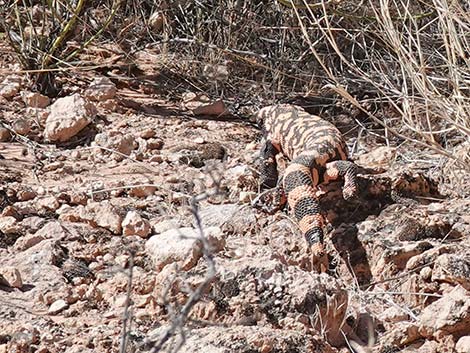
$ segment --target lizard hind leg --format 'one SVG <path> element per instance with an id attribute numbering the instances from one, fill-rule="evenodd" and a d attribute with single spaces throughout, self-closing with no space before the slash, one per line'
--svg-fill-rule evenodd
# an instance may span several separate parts
<path id="1" fill-rule="evenodd" d="M 295 158 L 286 170 L 284 178 L 284 186 L 287 196 L 288 203 L 293 212 L 299 227 L 307 242 L 310 248 L 311 258 L 311 269 L 320 272 L 325 272 L 328 268 L 328 257 L 324 248 L 323 241 L 323 218 L 320 211 L 320 208 L 316 194 L 316 185 L 312 177 L 311 168 L 303 163 L 296 163 Z"/>
<path id="2" fill-rule="evenodd" d="M 283 181 L 284 189 L 287 195 L 287 201 L 294 214 L 295 218 L 302 233 L 310 246 L 318 243 L 323 244 L 323 232 L 322 227 L 324 222 L 320 210 L 320 208 L 316 194 L 316 187 L 313 182 L 310 169 L 309 167 L 302 164 L 296 163 L 295 160 L 287 167 Z"/>

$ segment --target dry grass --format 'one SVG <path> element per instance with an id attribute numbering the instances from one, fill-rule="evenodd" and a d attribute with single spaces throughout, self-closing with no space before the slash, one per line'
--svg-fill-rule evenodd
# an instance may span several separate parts
<path id="1" fill-rule="evenodd" d="M 322 33 L 325 41 L 339 63 L 335 66 L 319 52 L 308 31 L 304 30 L 303 35 L 309 42 L 311 51 L 331 81 L 328 86 L 387 130 L 400 138 L 414 142 L 456 160 L 461 168 L 470 168 L 468 161 L 452 154 L 452 148 L 470 138 L 470 61 L 468 55 L 470 51 L 469 15 L 458 2 L 449 3 L 443 0 L 435 0 L 431 3 L 382 0 L 364 2 L 347 14 L 338 7 L 332 10 L 323 5 L 320 11 L 312 11 L 304 0 L 305 13 L 293 6 L 300 24 L 315 23 Z M 370 101 L 391 107 L 394 114 L 390 116 L 379 116 Z M 360 92 L 360 87 L 364 87 L 367 92 Z"/>
<path id="2" fill-rule="evenodd" d="M 81 52 L 109 26 L 120 6 L 120 0 L 112 2 L 101 15 L 98 19 L 93 15 L 97 15 L 84 0 L 72 1 L 45 1 L 39 4 L 31 0 L 7 2 L 0 2 L 0 38 L 4 37 L 14 51 L 23 71 L 28 73 L 32 80 L 31 89 L 52 96 L 57 95 L 60 88 L 55 82 L 56 72 L 62 69 L 68 70 L 78 64 L 74 61 Z"/>
<path id="3" fill-rule="evenodd" d="M 155 67 L 160 73 L 158 85 L 177 97 L 185 91 L 202 91 L 213 97 L 221 97 L 231 104 L 232 111 L 246 116 L 245 106 L 254 107 L 273 102 L 303 100 L 317 106 L 313 110 L 334 115 L 340 112 L 360 117 L 366 128 L 381 126 L 384 139 L 388 141 L 389 134 L 453 159 L 457 168 L 470 169 L 469 151 L 462 151 L 461 144 L 470 138 L 470 12 L 466 1 L 432 0 L 364 0 L 358 4 L 350 1 L 324 1 L 309 3 L 305 0 L 251 1 L 228 0 L 176 1 L 142 1 L 122 2 L 110 0 L 84 7 L 80 1 L 73 6 L 67 2 L 33 6 L 25 2 L 1 6 L 6 15 L 1 24 L 25 69 L 44 69 L 46 78 L 52 77 L 51 68 L 78 66 L 77 55 L 92 39 L 119 47 L 130 62 L 139 51 L 151 50 L 155 54 Z M 38 14 L 49 21 L 47 26 L 38 27 Z M 327 99 L 311 101 L 313 97 L 324 96 L 328 90 Z M 35 30 L 28 36 L 27 28 Z"/>
<path id="4" fill-rule="evenodd" d="M 195 88 L 214 96 L 223 96 L 237 107 L 247 104 L 263 104 L 270 101 L 291 100 L 298 96 L 309 97 L 323 94 L 321 88 L 329 88 L 365 118 L 384 127 L 384 135 L 390 134 L 454 160 L 458 168 L 470 169 L 469 158 L 454 154 L 454 148 L 470 138 L 470 13 L 464 2 L 441 0 L 407 2 L 400 0 L 368 0 L 357 4 L 350 1 L 309 3 L 305 0 L 293 2 L 287 0 L 266 2 L 216 1 L 207 0 L 200 2 L 183 1 L 157 5 L 165 23 L 152 46 L 166 53 L 178 53 L 181 59 L 176 63 L 165 65 L 166 69 L 182 72 Z M 223 65 L 228 75 L 207 75 Z M 327 100 L 320 103 L 326 106 L 333 102 Z"/>

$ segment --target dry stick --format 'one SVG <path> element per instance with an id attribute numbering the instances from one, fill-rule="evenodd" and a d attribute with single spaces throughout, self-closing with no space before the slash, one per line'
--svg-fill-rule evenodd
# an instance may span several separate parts
<path id="1" fill-rule="evenodd" d="M 65 58 L 65 61 L 69 61 L 79 53 L 93 41 L 109 26 L 115 16 L 121 5 L 123 1 L 121 0 L 117 0 L 113 2 L 113 5 L 111 9 L 111 12 L 107 18 L 105 22 L 97 32 L 85 42 L 81 44 L 81 46 Z"/>
<path id="2" fill-rule="evenodd" d="M 370 283 L 362 285 L 359 288 L 361 289 L 371 287 L 375 285 L 392 281 L 404 278 L 410 275 L 411 274 L 416 272 L 435 263 L 435 260 L 419 266 L 411 270 L 409 270 L 403 274 L 393 277 L 388 278 Z"/>
<path id="3" fill-rule="evenodd" d="M 123 315 L 122 333 L 121 334 L 120 353 L 124 353 L 126 352 L 128 337 L 129 339 L 130 325 L 130 321 L 132 317 L 130 310 L 131 297 L 132 289 L 133 275 L 134 257 L 134 253 L 135 252 L 131 251 L 129 261 L 129 271 L 127 287 L 126 297 Z"/>
<path id="4" fill-rule="evenodd" d="M 157 170 L 150 167 L 147 163 L 139 161 L 127 155 L 113 149 L 101 146 L 95 146 L 91 147 L 83 147 L 78 150 L 91 150 L 97 148 L 116 154 L 137 164 L 149 172 L 153 174 L 157 174 L 158 172 Z M 168 188 L 167 188 L 160 184 L 158 185 L 154 184 L 150 184 L 144 183 L 146 184 L 138 184 L 126 186 L 115 187 L 101 190 L 97 190 L 96 192 L 101 192 L 117 190 L 134 187 L 150 186 L 154 186 L 161 190 L 169 192 L 174 192 Z M 179 193 L 189 198 L 192 196 L 188 194 L 183 192 Z"/>
<path id="5" fill-rule="evenodd" d="M 91 147 L 82 147 L 77 150 L 91 150 L 97 148 L 104 150 L 108 152 L 116 154 L 133 162 L 137 164 L 149 172 L 153 174 L 157 173 L 158 171 L 152 168 L 146 163 L 137 160 L 127 155 L 113 149 L 101 146 L 95 146 Z M 169 192 L 174 192 L 168 188 L 167 188 L 160 184 L 145 183 L 141 184 L 135 184 L 96 190 L 91 190 L 90 192 L 92 196 L 97 193 L 104 192 L 126 189 L 141 187 L 152 187 Z M 21 140 L 23 144 L 31 146 L 31 148 L 35 149 L 39 149 L 44 148 L 44 146 L 22 135 L 18 134 L 14 131 L 10 125 L 0 120 L 0 126 L 5 128 L 13 135 L 17 138 Z M 190 198 L 192 196 L 184 192 L 180 192 L 180 194 L 186 197 Z"/>
<path id="6" fill-rule="evenodd" d="M 177 330 L 183 330 L 183 327 L 194 305 L 199 301 L 211 282 L 215 276 L 216 271 L 215 268 L 215 263 L 211 252 L 210 251 L 210 246 L 204 234 L 202 223 L 198 210 L 198 203 L 212 195 L 206 192 L 191 199 L 191 211 L 195 219 L 199 234 L 198 240 L 200 240 L 202 244 L 203 256 L 207 263 L 208 268 L 207 269 L 205 279 L 196 289 L 188 299 L 188 300 L 182 308 L 179 314 L 174 318 L 172 323 L 163 336 L 152 348 L 150 352 L 155 353 L 160 351 L 165 343 L 174 335 Z M 183 342 L 180 342 L 176 348 L 181 348 L 184 343 L 184 335 L 182 335 Z"/>
<path id="7" fill-rule="evenodd" d="M 44 58 L 42 64 L 43 67 L 47 67 L 50 63 L 53 55 L 54 55 L 56 50 L 60 47 L 65 40 L 68 34 L 75 28 L 75 24 L 82 9 L 85 3 L 85 0 L 79 0 L 76 5 L 72 12 L 72 16 L 62 29 L 62 30 L 58 37 L 56 37 L 48 53 Z"/>

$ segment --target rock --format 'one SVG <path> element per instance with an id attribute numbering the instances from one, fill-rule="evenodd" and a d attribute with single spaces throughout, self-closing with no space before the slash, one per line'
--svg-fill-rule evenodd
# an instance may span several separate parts
<path id="1" fill-rule="evenodd" d="M 122 308 L 126 306 L 128 298 L 126 294 L 122 294 L 113 298 L 113 306 L 116 308 Z M 129 298 L 130 302 L 129 304 L 132 304 L 131 298 L 130 300 Z"/>
<path id="2" fill-rule="evenodd" d="M 73 346 L 65 348 L 65 349 L 64 353 L 95 353 L 96 351 L 97 350 L 88 348 L 84 345 L 73 345 Z"/>
<path id="3" fill-rule="evenodd" d="M 156 276 L 149 276 L 149 273 L 141 267 L 135 265 L 133 275 L 136 280 L 133 284 L 133 290 L 138 294 L 142 295 L 146 295 L 151 293 L 155 287 Z"/>
<path id="4" fill-rule="evenodd" d="M 51 112 L 47 109 L 35 108 L 27 107 L 25 110 L 24 115 L 30 119 L 32 119 L 35 121 L 39 122 L 40 126 L 44 127 L 46 123 L 47 119 Z"/>
<path id="5" fill-rule="evenodd" d="M 34 190 L 28 189 L 21 189 L 23 190 L 18 190 L 16 194 L 18 201 L 28 201 L 34 199 L 37 195 L 37 194 Z"/>
<path id="6" fill-rule="evenodd" d="M 238 166 L 228 169 L 225 174 L 231 193 L 240 193 L 240 196 L 244 192 L 248 193 L 251 192 L 257 192 L 258 188 L 258 178 L 254 174 L 252 169 L 247 165 L 238 165 Z"/>
<path id="7" fill-rule="evenodd" d="M 30 348 L 37 345 L 40 339 L 40 334 L 38 328 L 34 327 L 29 323 L 26 323 L 18 326 L 14 325 L 8 329 L 11 339 L 8 343 L 7 348 L 7 353 L 26 353 L 31 351 Z"/>
<path id="8" fill-rule="evenodd" d="M 470 256 L 467 252 L 467 254 L 444 254 L 438 257 L 434 265 L 434 268 L 432 272 L 432 281 L 442 281 L 458 285 L 458 284 L 462 285 L 465 289 L 470 290 Z"/>
<path id="9" fill-rule="evenodd" d="M 407 321 L 409 318 L 408 314 L 403 310 L 397 307 L 393 306 L 388 308 L 381 313 L 380 318 L 382 320 L 390 323 L 394 323 L 402 321 Z"/>
<path id="10" fill-rule="evenodd" d="M 37 92 L 22 91 L 21 94 L 22 99 L 24 103 L 25 103 L 27 107 L 36 108 L 46 108 L 50 103 L 50 98 Z"/>
<path id="11" fill-rule="evenodd" d="M 170 219 L 172 220 L 165 220 L 152 224 L 152 228 L 154 233 L 156 234 L 160 234 L 169 230 L 174 229 L 180 228 L 180 222 L 174 219 Z"/>
<path id="12" fill-rule="evenodd" d="M 11 206 L 7 206 L 2 210 L 1 215 L 1 216 L 8 217 L 8 216 L 13 217 L 16 219 L 17 219 L 21 218 L 20 214 L 19 214 L 15 208 L 16 207 Z"/>
<path id="13" fill-rule="evenodd" d="M 26 217 L 22 220 L 21 224 L 23 228 L 28 230 L 29 232 L 34 233 L 36 232 L 47 223 L 47 219 L 36 216 L 32 216 L 30 217 Z"/>
<path id="14" fill-rule="evenodd" d="M 217 100 L 207 104 L 202 104 L 197 107 L 192 109 L 193 114 L 196 115 L 223 116 L 229 113 L 227 107 L 226 109 L 225 103 L 221 100 Z"/>
<path id="15" fill-rule="evenodd" d="M 427 281 L 429 281 L 431 279 L 432 275 L 432 269 L 429 267 L 425 267 L 420 270 L 419 274 L 422 280 Z"/>
<path id="16" fill-rule="evenodd" d="M 447 245 L 441 245 L 443 246 L 438 246 L 425 251 L 411 258 L 407 263 L 406 269 L 410 271 L 429 263 L 432 263 L 441 255 L 452 251 Z"/>
<path id="17" fill-rule="evenodd" d="M 57 99 L 55 103 L 50 106 L 51 112 L 47 119 L 44 134 L 46 140 L 53 142 L 63 142 L 68 140 L 79 132 L 90 123 L 96 114 L 96 109 L 92 103 L 87 102 L 78 94 L 74 94 L 67 97 Z"/>
<path id="18" fill-rule="evenodd" d="M 399 269 L 404 269 L 406 266 L 408 261 L 415 256 L 420 254 L 427 250 L 433 248 L 432 244 L 426 241 L 422 241 L 420 242 L 402 242 L 395 245 L 391 246 L 383 251 L 379 259 L 377 259 L 372 270 L 373 275 L 380 279 L 381 274 L 385 274 L 385 268 L 390 267 L 391 263 Z"/>
<path id="19" fill-rule="evenodd" d="M 17 253 L 11 258 L 0 257 L 0 268 L 12 266 L 20 272 L 23 283 L 21 290 L 9 295 L 5 298 L 0 290 L 0 311 L 4 310 L 1 302 L 7 298 L 8 306 L 15 305 L 21 306 L 23 313 L 40 310 L 43 310 L 43 303 L 51 304 L 55 300 L 63 298 L 66 285 L 60 269 L 57 265 L 60 264 L 64 254 L 63 248 L 60 247 L 55 240 L 44 240 L 38 244 L 24 251 Z M 1 332 L 2 321 L 0 319 L 0 330 Z"/>
<path id="20" fill-rule="evenodd" d="M 216 159 L 223 160 L 226 155 L 226 150 L 221 144 L 217 142 L 213 142 L 209 143 L 199 144 L 193 142 L 186 145 L 183 144 L 172 149 L 173 152 L 179 152 L 169 157 L 174 161 L 178 161 L 183 164 L 192 166 L 198 168 L 200 168 L 206 165 L 206 161 Z"/>
<path id="21" fill-rule="evenodd" d="M 4 267 L 0 267 L 0 284 L 6 285 L 6 286 L 14 288 L 21 288 L 23 285 L 23 283 L 20 272 L 17 268 L 11 266 L 8 266 Z"/>
<path id="22" fill-rule="evenodd" d="M 462 336 L 464 337 L 460 337 L 456 344 L 455 349 L 456 353 L 469 353 L 470 351 L 470 336 Z"/>
<path id="23" fill-rule="evenodd" d="M 155 130 L 152 128 L 147 128 L 140 132 L 139 136 L 144 139 L 149 139 L 155 136 L 156 134 Z"/>
<path id="24" fill-rule="evenodd" d="M 88 99 L 102 102 L 114 98 L 116 94 L 116 86 L 109 78 L 105 77 L 98 77 L 93 80 L 85 91 L 85 95 Z"/>
<path id="25" fill-rule="evenodd" d="M 420 340 L 411 344 L 405 348 L 400 350 L 401 353 L 432 353 L 449 352 L 453 351 L 451 347 L 447 347 L 444 349 L 442 349 L 437 342 L 433 340 L 429 341 L 425 341 L 423 344 Z"/>
<path id="26" fill-rule="evenodd" d="M 0 96 L 2 96 L 5 98 L 12 98 L 17 95 L 21 87 L 21 81 L 19 77 L 12 75 L 10 75 L 5 78 L 0 84 Z"/>
<path id="27" fill-rule="evenodd" d="M 143 198 L 154 194 L 157 189 L 155 186 L 151 185 L 141 185 L 143 186 L 138 186 L 130 188 L 128 192 L 129 195 L 134 197 Z"/>
<path id="28" fill-rule="evenodd" d="M 198 239 L 199 235 L 198 231 L 192 228 L 186 227 L 187 228 L 171 229 L 161 234 L 153 236 L 146 242 L 145 247 L 148 255 L 154 263 L 159 272 L 167 265 L 176 262 L 180 264 L 183 270 L 188 270 L 196 265 L 197 262 L 202 255 L 202 245 Z M 204 229 L 205 235 L 211 247 L 211 251 L 215 253 L 221 250 L 225 245 L 225 240 L 223 239 L 221 230 L 217 227 L 209 227 Z"/>
<path id="29" fill-rule="evenodd" d="M 81 159 L 82 155 L 83 154 L 79 151 L 81 150 L 74 150 L 70 152 L 70 157 L 74 160 L 79 161 Z"/>
<path id="30" fill-rule="evenodd" d="M 103 227 L 115 234 L 121 234 L 123 218 L 121 214 L 121 210 L 107 201 L 101 202 L 89 202 L 86 207 L 80 205 L 76 207 L 69 207 L 63 210 L 59 216 L 59 220 L 73 222 L 85 222 L 94 227 Z"/>
<path id="31" fill-rule="evenodd" d="M 291 275 L 292 281 L 288 286 L 287 291 L 290 303 L 296 311 L 308 315 L 317 314 L 316 323 L 316 328 L 319 332 L 325 328 L 326 336 L 329 343 L 335 346 L 340 345 L 345 341 L 341 331 L 343 327 L 348 301 L 348 293 L 341 285 L 339 281 L 334 280 L 327 274 L 302 276 L 298 273 L 297 275 Z M 297 270 L 292 271 L 297 273 Z"/>
<path id="32" fill-rule="evenodd" d="M 65 164 L 63 161 L 56 161 L 45 165 L 44 166 L 42 169 L 45 173 L 46 172 L 54 171 L 60 168 L 63 168 Z"/>
<path id="33" fill-rule="evenodd" d="M 389 330 L 381 339 L 381 344 L 385 346 L 396 347 L 403 347 L 418 340 L 422 338 L 419 332 L 418 327 L 415 323 L 405 322 L 397 322 L 393 327 L 393 329 Z"/>
<path id="34" fill-rule="evenodd" d="M 244 205 L 238 207 L 235 213 L 233 213 L 230 217 L 225 219 L 222 225 L 223 232 L 229 235 L 235 235 L 244 236 L 258 233 L 259 228 L 256 216 L 251 206 Z"/>
<path id="35" fill-rule="evenodd" d="M 14 217 L 10 216 L 0 216 L 0 231 L 6 234 L 13 234 L 19 232 L 20 228 L 18 223 L 16 219 Z"/>
<path id="36" fill-rule="evenodd" d="M 16 202 L 13 206 L 13 211 L 17 212 L 18 214 L 23 216 L 34 215 L 38 214 L 38 211 L 36 207 L 35 202 L 34 200 L 30 200 L 28 201 L 20 202 Z"/>
<path id="37" fill-rule="evenodd" d="M 0 126 L 0 142 L 6 142 L 10 141 L 12 136 L 9 130 L 5 128 Z"/>
<path id="38" fill-rule="evenodd" d="M 54 301 L 50 306 L 48 310 L 48 314 L 51 315 L 55 315 L 68 308 L 68 306 L 69 306 L 65 300 L 61 299 Z"/>
<path id="39" fill-rule="evenodd" d="M 341 282 L 325 274 L 319 275 L 304 271 L 294 266 L 284 266 L 272 257 L 268 246 L 252 245 L 238 240 L 243 246 L 236 255 L 224 252 L 225 258 L 218 257 L 217 266 L 218 274 L 211 284 L 210 292 L 215 294 L 213 300 L 202 300 L 192 312 L 192 317 L 196 320 L 213 320 L 231 327 L 234 323 L 261 328 L 266 321 L 273 327 L 301 332 L 311 332 L 315 330 L 324 332 L 330 344 L 341 344 L 345 342 L 340 330 L 347 329 L 344 325 L 346 311 L 348 307 L 348 292 L 342 286 Z M 156 277 L 156 298 L 166 294 L 166 301 L 180 300 L 182 288 L 188 287 L 195 288 L 203 279 L 201 271 L 205 271 L 205 262 L 199 261 L 196 268 L 190 271 L 197 276 L 188 277 L 187 273 L 179 272 L 172 266 L 166 266 Z M 236 239 L 232 239 L 232 243 L 227 244 L 227 248 L 234 248 Z"/>
<path id="40" fill-rule="evenodd" d="M 151 138 L 147 140 L 147 149 L 150 150 L 161 150 L 164 144 L 163 140 L 156 138 Z"/>
<path id="41" fill-rule="evenodd" d="M 69 233 L 62 225 L 60 222 L 53 220 L 44 225 L 41 229 L 36 232 L 35 234 L 39 236 L 43 236 L 48 239 L 53 239 L 60 240 L 66 238 Z"/>
<path id="42" fill-rule="evenodd" d="M 236 204 L 224 204 L 222 205 L 208 205 L 200 209 L 199 215 L 202 221 L 203 227 L 207 227 L 214 226 L 220 227 L 226 222 L 230 220 L 237 212 L 240 208 L 240 206 Z"/>
<path id="43" fill-rule="evenodd" d="M 105 101 L 101 101 L 97 103 L 97 106 L 103 110 L 107 112 L 118 112 L 121 106 L 115 98 L 113 99 L 109 99 Z"/>
<path id="44" fill-rule="evenodd" d="M 107 149 L 114 150 L 126 156 L 130 155 L 133 150 L 137 147 L 137 143 L 133 135 L 123 135 L 118 133 L 111 136 L 104 134 L 97 134 L 94 141 L 92 145 L 104 147 Z M 113 154 L 113 158 L 119 161 L 123 159 L 123 156 L 117 154 Z"/>
<path id="45" fill-rule="evenodd" d="M 31 122 L 25 119 L 15 119 L 15 120 L 12 124 L 12 128 L 17 134 L 22 135 L 27 135 L 31 130 Z"/>
<path id="46" fill-rule="evenodd" d="M 86 205 L 88 198 L 88 196 L 83 192 L 82 192 L 74 190 L 69 193 L 70 201 L 70 205 Z"/>
<path id="47" fill-rule="evenodd" d="M 300 332 L 296 330 L 290 330 L 260 326 L 230 325 L 228 327 L 194 328 L 179 351 L 181 353 L 215 353 L 238 352 L 266 353 L 289 352 L 336 353 L 338 351 L 330 346 L 321 336 L 310 333 Z M 145 343 L 155 342 L 166 333 L 168 326 L 162 326 L 148 333 Z M 178 342 L 170 341 L 163 347 L 162 351 L 174 351 Z"/>
<path id="48" fill-rule="evenodd" d="M 388 169 L 393 162 L 395 158 L 396 152 L 396 148 L 387 146 L 380 146 L 367 153 L 361 155 L 357 157 L 356 163 L 364 167 L 384 171 Z"/>
<path id="49" fill-rule="evenodd" d="M 15 243 L 14 248 L 18 250 L 19 251 L 23 251 L 38 244 L 42 241 L 46 239 L 43 235 L 29 234 L 19 238 Z"/>
<path id="50" fill-rule="evenodd" d="M 48 197 L 43 197 L 36 200 L 37 207 L 46 211 L 53 211 L 57 210 L 60 206 L 60 204 L 56 198 L 57 197 L 51 196 L 46 196 Z"/>
<path id="51" fill-rule="evenodd" d="M 123 235 L 137 235 L 143 238 L 147 238 L 151 231 L 150 223 L 145 219 L 142 218 L 138 212 L 134 211 L 129 211 L 125 217 L 122 223 Z"/>
<path id="52" fill-rule="evenodd" d="M 207 115 L 220 116 L 228 114 L 228 111 L 226 107 L 224 101 L 220 100 L 211 101 L 206 95 L 202 94 L 196 94 L 191 92 L 183 95 L 183 104 L 186 109 L 191 110 L 194 115 Z"/>
<path id="53" fill-rule="evenodd" d="M 467 333 L 470 326 L 470 294 L 463 288 L 457 285 L 450 293 L 446 294 L 441 298 L 428 306 L 424 309 L 419 317 L 419 333 L 426 337 L 434 337 L 439 340 L 446 335 L 459 335 Z"/>
<path id="54" fill-rule="evenodd" d="M 115 234 L 120 234 L 121 232 L 122 217 L 119 209 L 108 202 L 90 202 L 86 207 L 87 211 L 91 212 L 93 215 L 93 219 L 98 226 L 108 229 Z"/>

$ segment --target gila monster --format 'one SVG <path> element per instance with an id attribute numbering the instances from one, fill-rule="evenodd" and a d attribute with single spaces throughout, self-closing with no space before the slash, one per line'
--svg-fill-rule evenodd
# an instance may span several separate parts
<path id="1" fill-rule="evenodd" d="M 343 177 L 345 182 L 342 189 L 343 197 L 347 200 L 353 198 L 357 194 L 356 175 L 356 165 L 348 160 L 347 146 L 339 130 L 332 124 L 316 116 L 309 114 L 301 107 L 284 104 L 263 107 L 256 116 L 262 123 L 265 142 L 261 149 L 262 164 L 260 170 L 260 182 L 263 188 L 276 188 L 263 192 L 253 201 L 253 205 L 266 211 L 272 213 L 282 208 L 287 202 L 292 210 L 299 227 L 311 248 L 314 257 L 325 257 L 323 246 L 323 232 L 322 227 L 324 223 L 316 194 L 318 184 Z M 290 160 L 282 178 L 278 178 L 276 158 L 277 153 L 281 153 Z"/>

